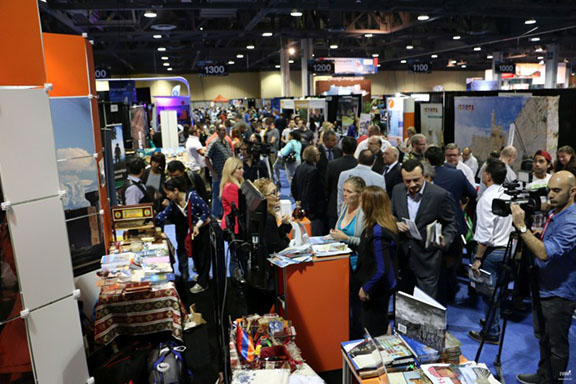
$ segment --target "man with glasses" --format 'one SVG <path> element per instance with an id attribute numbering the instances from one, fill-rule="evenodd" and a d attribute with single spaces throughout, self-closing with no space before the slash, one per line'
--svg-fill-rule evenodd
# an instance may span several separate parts
<path id="1" fill-rule="evenodd" d="M 475 176 L 472 170 L 465 164 L 460 160 L 460 152 L 456 143 L 450 143 L 445 146 L 444 150 L 445 162 L 449 167 L 454 167 L 462 172 L 465 176 L 469 183 L 473 186 L 475 185 Z"/>

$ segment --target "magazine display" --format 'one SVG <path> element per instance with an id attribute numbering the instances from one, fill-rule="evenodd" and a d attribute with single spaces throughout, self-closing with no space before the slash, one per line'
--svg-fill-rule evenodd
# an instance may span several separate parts
<path id="1" fill-rule="evenodd" d="M 497 384 L 499 383 L 494 377 L 486 366 L 485 364 L 477 364 L 473 361 L 468 363 L 459 365 L 453 364 L 433 364 L 421 366 L 421 369 L 426 378 L 433 384 Z"/>

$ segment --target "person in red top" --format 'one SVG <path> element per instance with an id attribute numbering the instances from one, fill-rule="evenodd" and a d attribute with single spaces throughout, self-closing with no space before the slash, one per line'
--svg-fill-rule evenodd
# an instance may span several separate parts
<path id="1" fill-rule="evenodd" d="M 217 138 L 218 138 L 218 129 L 216 129 L 212 135 L 208 137 L 205 144 L 206 148 L 207 148 L 210 143 Z M 230 148 L 234 149 L 234 145 L 232 140 L 229 135 L 226 134 L 226 135 L 224 138 L 228 143 L 230 146 Z M 223 127 L 225 128 L 226 127 L 222 124 L 220 124 L 219 123 L 218 128 Z"/>
<path id="2" fill-rule="evenodd" d="M 240 185 L 244 182 L 243 173 L 244 175 L 243 162 L 239 158 L 231 157 L 226 160 L 222 172 L 222 176 L 220 184 L 220 196 L 222 201 L 223 211 L 223 215 L 221 224 L 222 230 L 227 228 L 226 218 L 231 212 L 233 203 L 237 209 L 238 208 L 239 200 L 238 196 Z M 234 234 L 238 234 L 238 221 L 236 217 L 235 225 L 233 230 Z"/>

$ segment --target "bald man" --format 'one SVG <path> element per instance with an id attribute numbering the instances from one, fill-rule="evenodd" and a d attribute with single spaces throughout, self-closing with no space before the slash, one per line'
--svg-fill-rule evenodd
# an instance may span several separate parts
<path id="1" fill-rule="evenodd" d="M 476 158 L 472 153 L 472 151 L 470 147 L 465 147 L 462 151 L 462 157 L 463 163 L 467 165 L 472 171 L 475 177 L 477 175 L 478 169 L 478 162 Z"/>
<path id="2" fill-rule="evenodd" d="M 401 172 L 401 165 L 399 162 L 399 150 L 395 147 L 387 147 L 383 152 L 383 157 L 384 165 L 383 174 L 385 179 L 387 192 L 390 198 L 392 197 L 392 193 L 395 185 L 403 183 Z"/>
<path id="3" fill-rule="evenodd" d="M 548 184 L 549 191 L 548 196 L 552 210 L 540 238 L 535 235 L 525 226 L 525 212 L 516 204 L 511 205 L 514 225 L 520 233 L 520 237 L 534 256 L 535 265 L 539 267 L 538 274 L 539 294 L 544 322 L 543 327 L 543 334 L 540 333 L 537 314 L 533 313 L 536 336 L 539 340 L 540 356 L 537 374 L 517 374 L 517 381 L 527 384 L 559 382 L 564 378 L 569 359 L 569 332 L 573 314 L 576 309 L 576 207 L 574 203 L 576 192 L 576 177 L 568 171 L 560 171 L 552 176 Z"/>
<path id="4" fill-rule="evenodd" d="M 517 151 L 515 147 L 511 146 L 505 146 L 500 153 L 499 159 L 505 164 L 507 172 L 506 174 L 505 183 L 509 183 L 513 181 L 517 180 L 517 176 L 511 167 L 511 165 L 515 160 L 517 155 Z M 480 185 L 477 198 L 479 199 L 482 194 L 486 190 L 487 186 L 481 181 Z M 479 172 L 481 176 L 487 164 L 485 162 Z"/>

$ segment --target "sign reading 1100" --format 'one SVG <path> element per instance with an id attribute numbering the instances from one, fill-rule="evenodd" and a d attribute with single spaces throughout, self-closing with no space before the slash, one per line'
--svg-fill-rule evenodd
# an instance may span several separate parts
<path id="1" fill-rule="evenodd" d="M 422 73 L 430 73 L 431 71 L 431 67 L 430 63 L 422 62 L 420 63 L 414 63 L 409 65 L 409 69 L 413 72 Z"/>
<path id="2" fill-rule="evenodd" d="M 228 69 L 227 65 L 223 64 L 207 64 L 205 65 L 200 67 L 200 75 L 203 76 L 227 76 L 228 74 Z"/>

